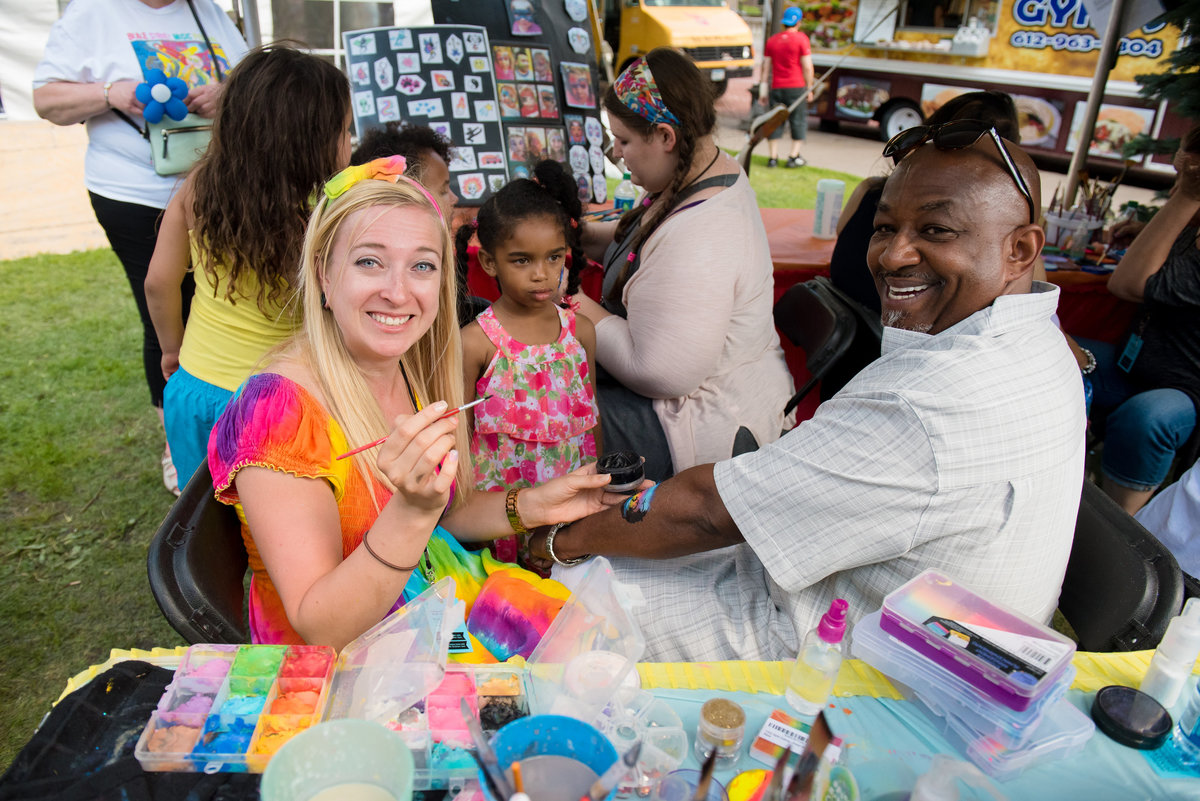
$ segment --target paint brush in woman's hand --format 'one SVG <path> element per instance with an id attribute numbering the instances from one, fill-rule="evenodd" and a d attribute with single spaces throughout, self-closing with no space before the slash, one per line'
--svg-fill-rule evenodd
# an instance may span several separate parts
<path id="1" fill-rule="evenodd" d="M 358 447 L 337 456 L 335 460 L 341 460 L 382 444 L 389 438 L 390 434 L 372 442 Z M 489 394 L 450 410 L 441 415 L 436 419 L 441 420 L 473 407 L 485 401 L 492 396 Z"/>

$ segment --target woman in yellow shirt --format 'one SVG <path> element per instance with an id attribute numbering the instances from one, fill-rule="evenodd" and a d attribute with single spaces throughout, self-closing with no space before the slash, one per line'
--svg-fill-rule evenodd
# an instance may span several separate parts
<path id="1" fill-rule="evenodd" d="M 145 286 L 151 315 L 163 351 L 162 370 L 168 381 L 164 396 L 164 415 L 168 442 L 182 487 L 205 459 L 210 431 L 232 394 L 269 350 L 286 340 L 298 326 L 299 309 L 291 300 L 311 198 L 327 177 L 349 164 L 350 91 L 346 77 L 328 62 L 285 46 L 272 46 L 253 51 L 231 73 L 216 116 L 210 147 L 166 208 Z M 185 331 L 180 285 L 193 269 L 197 287 Z"/>

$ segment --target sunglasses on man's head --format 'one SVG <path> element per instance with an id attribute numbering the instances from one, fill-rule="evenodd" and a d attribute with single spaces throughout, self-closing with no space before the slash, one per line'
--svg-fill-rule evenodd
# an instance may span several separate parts
<path id="1" fill-rule="evenodd" d="M 978 120 L 958 120 L 936 125 L 922 125 L 905 130 L 890 139 L 883 150 L 883 156 L 892 158 L 894 164 L 898 164 L 902 159 L 930 140 L 938 150 L 953 150 L 969 148 L 985 135 L 989 135 L 996 145 L 1008 171 L 1027 203 L 1029 209 L 1030 223 L 1036 223 L 1037 213 L 1031 191 L 994 126 Z"/>

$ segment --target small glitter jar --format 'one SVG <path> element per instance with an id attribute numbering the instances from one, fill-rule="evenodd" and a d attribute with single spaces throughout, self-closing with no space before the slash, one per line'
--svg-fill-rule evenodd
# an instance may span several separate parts
<path id="1" fill-rule="evenodd" d="M 715 749 L 717 756 L 715 769 L 719 771 L 731 769 L 738 761 L 745 734 L 745 712 L 737 703 L 723 698 L 715 698 L 707 701 L 701 709 L 694 747 L 695 756 L 702 764 Z"/>

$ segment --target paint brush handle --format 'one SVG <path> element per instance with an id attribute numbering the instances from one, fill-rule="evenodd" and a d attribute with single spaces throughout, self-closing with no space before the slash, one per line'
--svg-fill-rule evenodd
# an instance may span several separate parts
<path id="1" fill-rule="evenodd" d="M 373 442 L 358 447 L 337 456 L 335 460 L 341 460 L 378 446 L 384 443 L 390 435 L 389 434 Z M 481 397 L 471 402 L 449 410 L 438 417 L 437 420 L 445 419 L 456 414 L 461 411 L 469 409 L 485 401 L 491 397 L 490 393 Z"/>
<path id="2" fill-rule="evenodd" d="M 372 442 L 364 445 L 363 445 L 341 454 L 336 457 L 336 460 L 342 460 L 369 449 L 370 449 L 383 444 L 387 439 L 390 434 Z"/>

